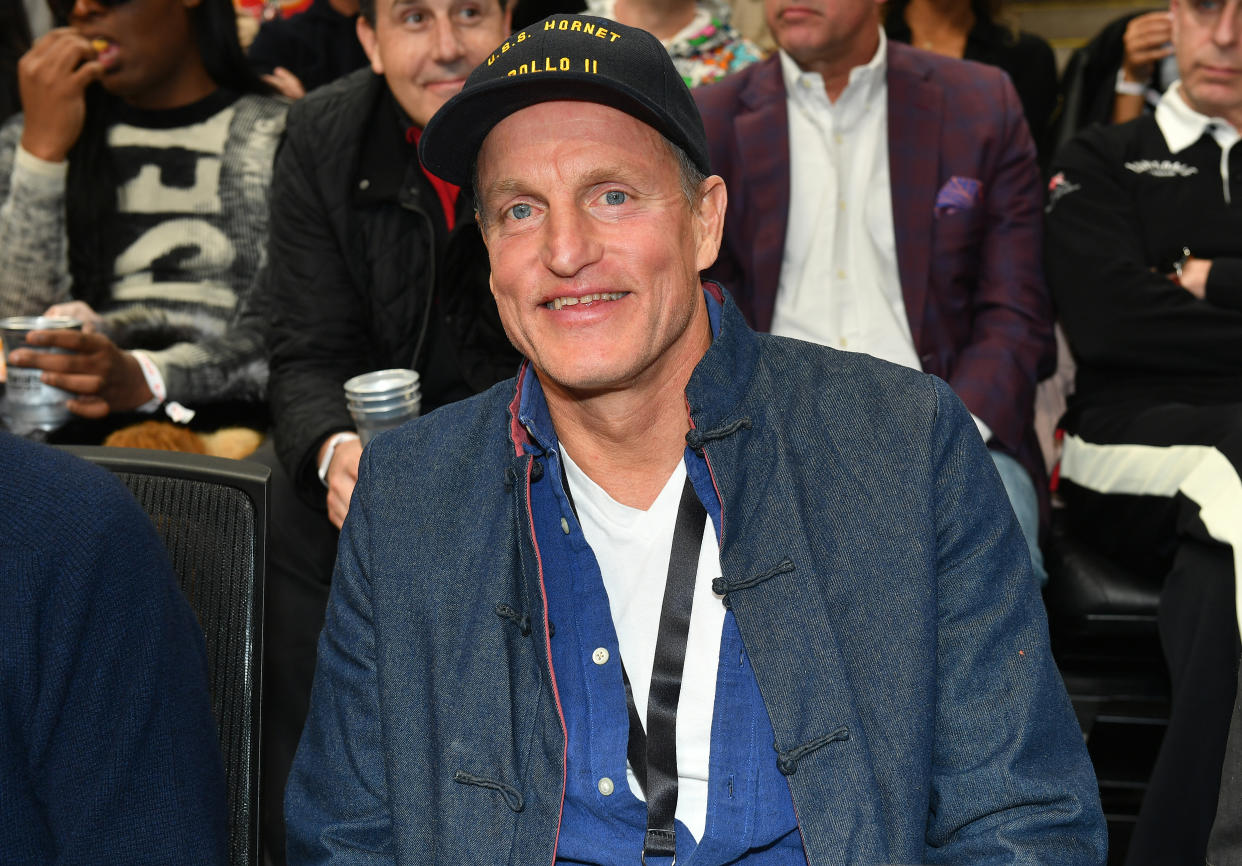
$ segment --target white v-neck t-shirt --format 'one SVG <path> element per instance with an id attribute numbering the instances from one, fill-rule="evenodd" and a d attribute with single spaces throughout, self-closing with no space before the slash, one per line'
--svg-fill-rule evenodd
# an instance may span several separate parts
<path id="1" fill-rule="evenodd" d="M 645 726 L 651 675 L 678 508 L 686 476 L 685 464 L 680 461 L 651 507 L 645 511 L 620 504 L 588 477 L 561 447 L 566 476 L 582 529 L 599 565 L 625 669 L 631 683 L 636 709 Z M 711 519 L 707 516 L 700 554 L 689 627 L 676 726 L 678 785 L 676 816 L 700 841 L 706 821 L 711 734 L 721 639 L 726 610 L 720 597 L 713 592 L 712 581 L 721 574 L 718 547 Z M 626 765 L 630 791 L 644 799 L 632 770 Z"/>

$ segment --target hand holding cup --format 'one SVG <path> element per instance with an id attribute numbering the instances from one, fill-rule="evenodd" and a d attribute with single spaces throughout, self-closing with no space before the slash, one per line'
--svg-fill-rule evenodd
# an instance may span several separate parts
<path id="1" fill-rule="evenodd" d="M 359 439 L 346 439 L 337 445 L 325 477 L 328 488 L 326 496 L 326 506 L 329 519 L 337 529 L 341 528 L 349 509 L 353 490 L 356 485 L 363 444 Z"/>
<path id="2" fill-rule="evenodd" d="M 64 353 L 48 353 L 29 348 L 20 348 L 10 353 L 8 360 L 11 366 L 36 368 L 43 371 L 41 382 L 75 394 L 68 402 L 70 412 L 91 418 L 102 418 L 111 412 L 135 409 L 150 400 L 152 396 L 138 361 L 133 355 L 120 349 L 104 335 L 73 330 L 39 330 L 28 333 L 26 340 L 33 347 L 62 349 Z"/>

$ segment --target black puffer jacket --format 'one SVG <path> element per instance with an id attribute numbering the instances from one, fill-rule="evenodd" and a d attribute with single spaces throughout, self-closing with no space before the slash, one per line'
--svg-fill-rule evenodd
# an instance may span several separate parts
<path id="1" fill-rule="evenodd" d="M 341 392 L 346 379 L 366 371 L 410 366 L 420 372 L 423 413 L 481 390 L 515 372 L 519 359 L 504 334 L 488 285 L 489 268 L 468 189 L 458 196 L 455 228 L 449 232 L 438 196 L 419 166 L 415 146 L 406 140 L 406 120 L 382 79 L 366 68 L 317 91 L 293 106 L 272 181 L 269 277 L 272 307 L 270 396 L 277 453 L 306 499 L 322 506 L 325 492 L 315 473 L 319 445 L 334 432 L 354 429 Z"/>

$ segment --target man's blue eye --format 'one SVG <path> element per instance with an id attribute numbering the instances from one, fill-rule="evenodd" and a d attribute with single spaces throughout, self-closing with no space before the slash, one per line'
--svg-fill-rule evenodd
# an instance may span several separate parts
<path id="1" fill-rule="evenodd" d="M 628 198 L 625 192 L 613 190 L 606 193 L 605 198 L 606 203 L 610 205 L 619 205 L 624 203 Z"/>
<path id="2" fill-rule="evenodd" d="M 510 215 L 515 219 L 521 220 L 530 216 L 532 212 L 531 206 L 525 203 L 521 203 L 513 206 L 510 210 Z"/>

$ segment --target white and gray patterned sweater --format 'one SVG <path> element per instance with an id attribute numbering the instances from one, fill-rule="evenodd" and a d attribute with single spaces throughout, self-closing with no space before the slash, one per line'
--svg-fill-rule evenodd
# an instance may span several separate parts
<path id="1" fill-rule="evenodd" d="M 287 104 L 268 97 L 247 95 L 235 98 L 219 91 L 196 104 L 165 112 L 129 112 L 109 127 L 108 136 L 118 179 L 115 237 L 118 241 L 109 303 L 101 305 L 105 331 L 122 348 L 145 348 L 165 379 L 169 399 L 190 405 L 228 399 L 262 399 L 268 371 L 262 329 L 255 317 L 245 317 L 246 303 L 266 254 L 268 195 L 275 152 L 284 128 Z M 71 300 L 66 221 L 67 163 L 48 164 L 19 149 L 22 124 L 18 115 L 0 130 L 0 316 L 40 314 L 52 304 Z"/>

